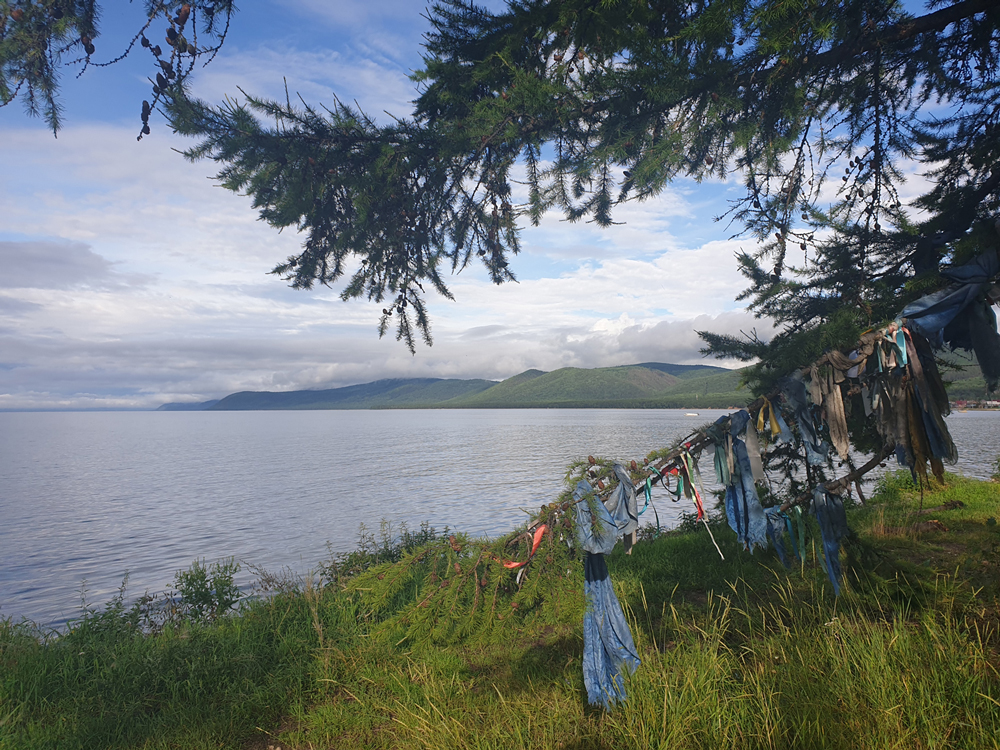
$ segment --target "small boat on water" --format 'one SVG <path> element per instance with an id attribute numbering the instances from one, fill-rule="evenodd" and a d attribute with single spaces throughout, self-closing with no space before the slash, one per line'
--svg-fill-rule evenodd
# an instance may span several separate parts
<path id="1" fill-rule="evenodd" d="M 684 414 L 686 415 L 684 416 L 698 416 L 700 415 L 698 413 L 690 412 Z"/>

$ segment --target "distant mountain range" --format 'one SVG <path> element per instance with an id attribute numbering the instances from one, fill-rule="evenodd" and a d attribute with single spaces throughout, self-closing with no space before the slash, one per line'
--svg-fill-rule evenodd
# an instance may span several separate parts
<path id="1" fill-rule="evenodd" d="M 209 400 L 209 401 L 193 403 L 187 402 L 173 402 L 164 404 L 157 408 L 158 411 L 198 411 L 207 410 L 219 402 L 219 399 Z"/>
<path id="2" fill-rule="evenodd" d="M 683 365 L 649 362 L 634 365 L 596 369 L 564 368 L 550 372 L 528 370 L 503 381 L 425 378 L 391 379 L 333 389 L 280 392 L 237 392 L 222 399 L 198 403 L 168 403 L 159 407 L 160 411 L 427 408 L 721 408 L 743 404 L 749 400 L 747 392 L 739 389 L 739 372 L 709 365 Z"/>
<path id="3" fill-rule="evenodd" d="M 687 365 L 648 362 L 633 365 L 594 369 L 564 368 L 550 372 L 531 369 L 503 381 L 426 378 L 390 379 L 333 389 L 278 392 L 237 392 L 222 399 L 195 403 L 168 403 L 159 407 L 159 411 L 279 410 L 425 408 L 719 408 L 744 405 L 750 400 L 748 392 L 740 388 L 740 372 L 707 365 Z M 953 381 L 949 388 L 949 398 L 976 400 L 986 397 L 985 385 L 974 359 L 948 353 L 941 357 L 945 362 L 963 369 L 942 371 L 945 380 Z"/>

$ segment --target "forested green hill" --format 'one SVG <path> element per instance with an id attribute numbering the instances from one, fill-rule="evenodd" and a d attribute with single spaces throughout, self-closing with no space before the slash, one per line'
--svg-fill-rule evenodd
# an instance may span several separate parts
<path id="1" fill-rule="evenodd" d="M 712 367 L 699 367 L 673 375 L 663 368 L 682 366 L 646 363 L 642 365 L 595 369 L 565 368 L 541 375 L 532 370 L 533 377 L 525 378 L 526 373 L 507 380 L 487 390 L 444 403 L 442 407 L 469 408 L 584 408 L 598 407 L 649 408 L 725 407 L 744 402 L 747 398 L 738 392 L 739 376 L 738 372 Z"/>
<path id="2" fill-rule="evenodd" d="M 941 367 L 943 379 L 949 382 L 947 388 L 950 401 L 966 400 L 971 401 L 978 401 L 998 398 L 997 394 L 987 394 L 986 385 L 974 353 L 956 352 L 943 352 L 938 355 L 939 359 L 944 361 L 945 365 Z"/>
<path id="3" fill-rule="evenodd" d="M 335 389 L 280 392 L 240 392 L 226 396 L 209 410 L 269 410 L 330 409 L 415 408 L 431 407 L 455 398 L 484 390 L 496 385 L 495 381 L 422 378 L 412 379 L 389 379 Z"/>
<path id="4" fill-rule="evenodd" d="M 748 398 L 746 392 L 739 390 L 739 372 L 706 365 L 677 365 L 666 363 L 643 363 L 636 365 L 594 369 L 564 368 L 551 372 L 531 369 L 502 381 L 423 378 L 411 379 L 389 379 L 334 389 L 279 392 L 241 392 L 232 394 L 218 401 L 192 405 L 174 404 L 164 405 L 161 410 L 195 409 L 228 410 L 376 409 L 381 408 L 721 408 L 744 404 Z"/>
<path id="5" fill-rule="evenodd" d="M 672 375 L 646 367 L 632 366 L 594 369 L 566 368 L 528 378 L 518 376 L 502 382 L 485 391 L 453 400 L 447 406 L 480 407 L 548 407 L 571 403 L 581 406 L 601 406 L 626 400 L 648 397 L 664 392 L 681 381 Z"/>

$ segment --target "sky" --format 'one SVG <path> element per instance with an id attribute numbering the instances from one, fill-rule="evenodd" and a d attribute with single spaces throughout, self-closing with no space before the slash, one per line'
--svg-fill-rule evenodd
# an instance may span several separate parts
<path id="1" fill-rule="evenodd" d="M 414 356 L 391 333 L 380 340 L 376 331 L 382 304 L 340 301 L 337 288 L 296 291 L 268 271 L 297 251 L 303 238 L 292 231 L 279 232 L 257 219 L 248 199 L 217 186 L 212 162 L 188 162 L 177 152 L 196 143 L 173 135 L 154 114 L 151 135 L 137 142 L 140 102 L 149 95 L 152 58 L 139 48 L 124 63 L 61 77 L 65 124 L 55 139 L 42 120 L 28 117 L 18 101 L 0 110 L 0 358 L 0 409 L 149 409 L 166 402 L 197 402 L 239 391 L 331 388 L 385 378 L 424 377 L 505 379 L 530 368 L 603 367 L 648 361 L 737 365 L 702 358 L 696 331 L 771 331 L 733 300 L 744 287 L 734 256 L 741 249 L 753 250 L 752 240 L 731 240 L 732 229 L 713 220 L 740 191 L 738 183 L 677 181 L 655 200 L 621 206 L 611 229 L 564 221 L 555 213 L 522 231 L 522 254 L 511 263 L 519 283 L 494 287 L 481 267 L 471 266 L 448 280 L 456 300 L 430 298 L 433 346 L 419 345 Z M 404 0 L 246 0 L 235 17 L 228 41 L 215 61 L 193 77 L 193 93 L 212 102 L 249 93 L 282 98 L 285 85 L 311 103 L 354 102 L 371 114 L 409 115 L 417 88 L 407 77 L 421 65 L 422 35 L 429 28 L 420 4 Z M 104 24 L 95 59 L 115 58 L 142 23 L 142 3 L 105 3 Z"/>

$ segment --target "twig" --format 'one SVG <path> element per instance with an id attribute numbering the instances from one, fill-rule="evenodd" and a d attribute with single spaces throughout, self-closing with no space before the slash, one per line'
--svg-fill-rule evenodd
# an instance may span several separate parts
<path id="1" fill-rule="evenodd" d="M 828 492 L 839 493 L 839 491 L 849 487 L 850 483 L 856 481 L 872 470 L 894 452 L 892 446 L 886 445 L 871 458 L 865 465 L 842 477 L 827 482 L 821 485 Z M 793 506 L 805 503 L 812 493 L 807 492 L 780 505 L 780 511 L 784 512 Z"/>

